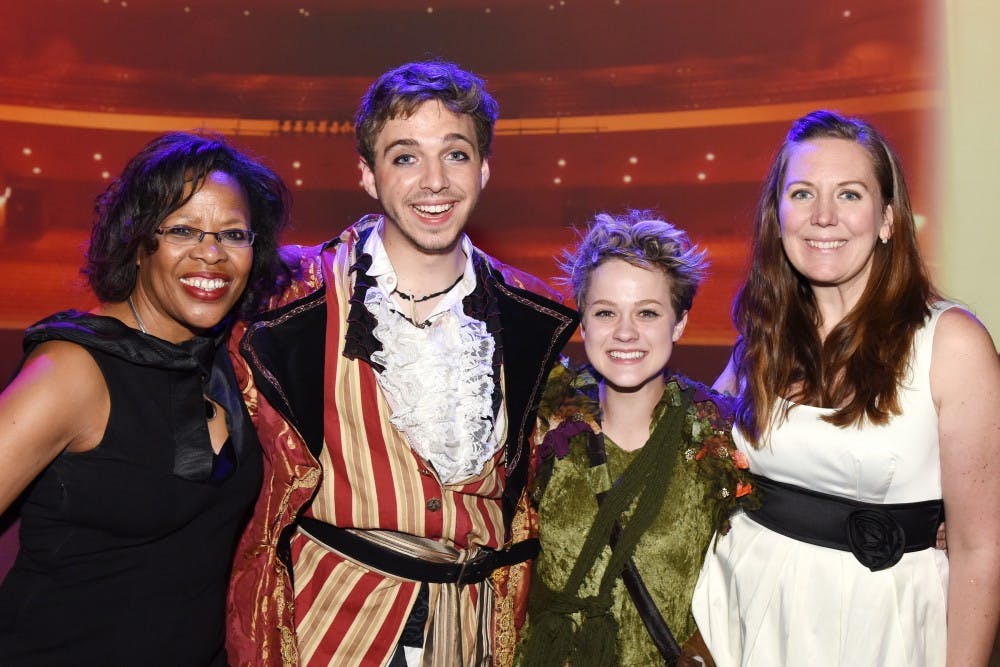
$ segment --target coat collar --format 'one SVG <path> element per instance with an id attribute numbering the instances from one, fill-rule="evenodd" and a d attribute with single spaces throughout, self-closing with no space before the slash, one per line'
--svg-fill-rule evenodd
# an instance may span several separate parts
<path id="1" fill-rule="evenodd" d="M 467 313 L 484 321 L 495 338 L 494 376 L 499 384 L 501 364 L 505 387 L 495 386 L 494 407 L 506 400 L 508 427 L 504 445 L 508 479 L 504 502 L 505 512 L 511 517 L 527 478 L 531 433 L 534 425 L 535 411 L 547 374 L 575 329 L 577 318 L 573 310 L 534 293 L 509 285 L 492 261 L 477 251 L 473 256 L 478 286 L 462 303 Z M 301 435 L 312 454 L 317 457 L 323 444 L 324 368 L 328 288 L 321 287 L 306 296 L 255 318 L 248 326 L 239 346 L 242 355 L 247 359 L 261 393 Z M 325 245 L 324 252 L 354 252 L 349 272 L 353 276 L 345 336 L 344 356 L 381 370 L 370 357 L 381 346 L 372 333 L 376 319 L 364 306 L 364 294 L 375 282 L 365 272 L 370 265 L 370 258 L 361 251 L 364 237 L 355 237 L 351 243 Z"/>

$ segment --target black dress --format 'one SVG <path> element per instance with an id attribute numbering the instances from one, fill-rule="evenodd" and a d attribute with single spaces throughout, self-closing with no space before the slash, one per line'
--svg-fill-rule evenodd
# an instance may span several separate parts
<path id="1" fill-rule="evenodd" d="M 260 448 L 237 389 L 225 348 L 219 340 L 197 339 L 177 346 L 133 330 L 114 319 L 65 311 L 29 328 L 25 338 L 26 352 L 45 340 L 70 340 L 88 349 L 104 375 L 110 395 L 110 415 L 105 435 L 96 449 L 83 453 L 65 453 L 56 458 L 28 489 L 21 512 L 20 552 L 0 590 L 0 666 L 188 666 L 225 665 L 224 635 L 225 595 L 236 540 L 257 495 L 262 477 Z M 205 394 L 225 407 L 231 436 L 218 456 L 212 451 L 207 427 Z"/>

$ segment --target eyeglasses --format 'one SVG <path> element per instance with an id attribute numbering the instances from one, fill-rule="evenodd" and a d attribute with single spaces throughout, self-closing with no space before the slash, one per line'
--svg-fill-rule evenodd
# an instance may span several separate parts
<path id="1" fill-rule="evenodd" d="M 234 228 L 216 232 L 211 232 L 184 225 L 178 225 L 158 229 L 154 232 L 163 237 L 164 241 L 176 245 L 193 246 L 201 243 L 206 235 L 213 235 L 219 244 L 227 248 L 244 248 L 249 247 L 253 244 L 256 234 L 250 230 Z"/>

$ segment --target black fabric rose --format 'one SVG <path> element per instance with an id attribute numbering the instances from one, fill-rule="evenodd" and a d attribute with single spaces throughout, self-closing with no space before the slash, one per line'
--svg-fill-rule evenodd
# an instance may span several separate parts
<path id="1" fill-rule="evenodd" d="M 905 533 L 897 521 L 887 512 L 875 509 L 857 509 L 849 515 L 846 523 L 847 541 L 851 551 L 860 563 L 874 572 L 889 568 L 896 564 L 903 555 L 905 543 Z"/>

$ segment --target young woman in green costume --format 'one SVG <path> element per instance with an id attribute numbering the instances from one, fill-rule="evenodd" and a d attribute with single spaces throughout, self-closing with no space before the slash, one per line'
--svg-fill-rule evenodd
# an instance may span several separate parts
<path id="1" fill-rule="evenodd" d="M 534 487 L 542 549 L 532 576 L 527 625 L 517 661 L 522 667 L 563 665 L 586 666 L 677 664 L 711 664 L 689 610 L 701 562 L 716 528 L 724 529 L 736 504 L 753 500 L 742 456 L 732 447 L 729 407 L 725 399 L 702 385 L 666 370 L 673 346 L 683 332 L 697 287 L 706 273 L 705 253 L 692 245 L 684 232 L 644 211 L 630 211 L 621 217 L 598 214 L 575 249 L 564 257 L 563 267 L 582 315 L 582 335 L 589 366 L 576 372 L 560 365 L 551 373 L 539 413 L 540 461 Z"/>

